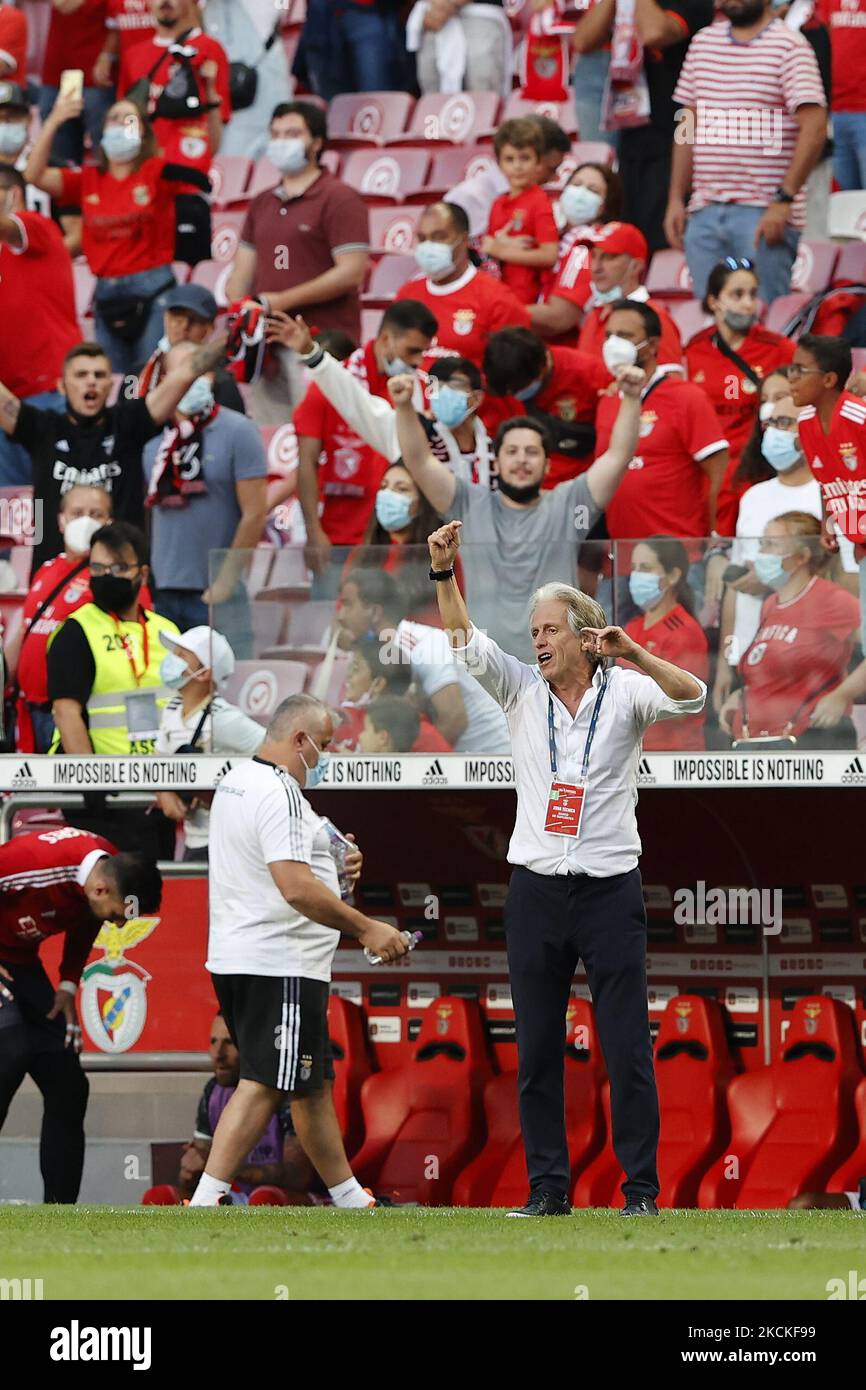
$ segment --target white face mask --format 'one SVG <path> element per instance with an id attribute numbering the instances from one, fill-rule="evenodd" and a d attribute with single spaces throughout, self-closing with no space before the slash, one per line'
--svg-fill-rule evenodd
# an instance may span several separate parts
<path id="1" fill-rule="evenodd" d="M 300 137 L 287 137 L 285 138 L 271 138 L 267 148 L 267 155 L 271 162 L 281 173 L 290 175 L 300 173 L 306 168 L 308 161 L 308 153 L 304 140 Z"/>
<path id="2" fill-rule="evenodd" d="M 89 552 L 91 540 L 96 531 L 100 529 L 104 523 L 87 516 L 79 516 L 67 522 L 63 534 L 64 545 L 67 551 L 73 554 L 83 555 Z"/>
<path id="3" fill-rule="evenodd" d="M 632 366 L 636 364 L 638 353 L 638 346 L 629 340 L 617 335 L 611 335 L 605 339 L 602 348 L 602 354 L 605 365 L 612 374 L 619 366 Z"/>

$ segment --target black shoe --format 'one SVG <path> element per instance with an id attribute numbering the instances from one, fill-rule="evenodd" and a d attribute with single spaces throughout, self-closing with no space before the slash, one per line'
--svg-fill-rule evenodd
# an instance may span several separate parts
<path id="1" fill-rule="evenodd" d="M 540 1191 L 530 1194 L 528 1201 L 522 1208 L 507 1212 L 506 1216 L 516 1218 L 567 1215 L 571 1214 L 571 1207 L 566 1195 L 554 1192 Z"/>
<path id="2" fill-rule="evenodd" d="M 631 1195 L 626 1198 L 626 1205 L 619 1214 L 624 1217 L 653 1215 L 658 1217 L 659 1213 L 655 1200 L 649 1197 Z"/>

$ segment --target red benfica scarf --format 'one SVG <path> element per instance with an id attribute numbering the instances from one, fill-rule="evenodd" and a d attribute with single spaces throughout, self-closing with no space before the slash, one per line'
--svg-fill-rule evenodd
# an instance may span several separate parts
<path id="1" fill-rule="evenodd" d="M 206 494 L 208 490 L 203 474 L 203 431 L 221 409 L 216 403 L 208 413 L 201 413 L 165 429 L 157 452 L 146 500 L 147 507 L 186 507 L 190 496 Z M 194 454 L 190 446 L 197 446 L 198 468 L 195 476 L 188 478 L 182 476 L 185 464 Z"/>

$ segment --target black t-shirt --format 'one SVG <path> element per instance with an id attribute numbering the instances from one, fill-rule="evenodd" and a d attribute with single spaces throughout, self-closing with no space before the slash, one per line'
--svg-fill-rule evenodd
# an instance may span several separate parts
<path id="1" fill-rule="evenodd" d="M 71 699 L 77 701 L 85 712 L 85 723 L 87 723 L 86 708 L 96 676 L 95 660 L 89 643 L 82 628 L 73 615 L 65 621 L 57 632 L 47 652 L 47 677 L 49 702 L 59 699 Z"/>
<path id="2" fill-rule="evenodd" d="M 676 107 L 672 98 L 691 37 L 711 23 L 715 14 L 713 0 L 661 0 L 663 10 L 682 19 L 687 27 L 683 34 L 683 41 L 661 50 L 646 48 L 644 64 L 650 99 L 650 122 L 647 126 L 620 130 L 620 148 L 629 158 L 669 156 L 675 128 Z"/>
<path id="3" fill-rule="evenodd" d="M 122 400 L 106 409 L 93 421 L 82 425 L 63 411 L 40 409 L 22 402 L 13 440 L 25 447 L 31 456 L 34 496 L 43 503 L 42 541 L 34 548 L 33 572 L 62 551 L 62 541 L 56 520 L 62 496 L 78 483 L 105 487 L 112 495 L 115 519 L 144 526 L 144 497 L 142 451 L 145 444 L 163 429 L 152 419 L 145 400 Z"/>

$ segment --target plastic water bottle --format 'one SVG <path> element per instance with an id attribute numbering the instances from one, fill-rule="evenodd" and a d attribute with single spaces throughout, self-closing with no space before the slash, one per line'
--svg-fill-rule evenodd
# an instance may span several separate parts
<path id="1" fill-rule="evenodd" d="M 413 950 L 423 938 L 423 932 L 419 931 L 411 932 L 405 931 L 400 933 L 407 942 L 408 950 Z M 379 965 L 383 962 L 381 957 L 370 952 L 369 948 L 364 947 L 364 954 L 369 964 L 373 966 Z"/>
<path id="2" fill-rule="evenodd" d="M 322 818 L 322 826 L 328 835 L 330 851 L 336 865 L 341 899 L 345 901 L 352 901 L 354 897 L 354 886 L 352 878 L 346 867 L 347 856 L 357 848 L 355 844 L 344 836 L 328 818 Z"/>

